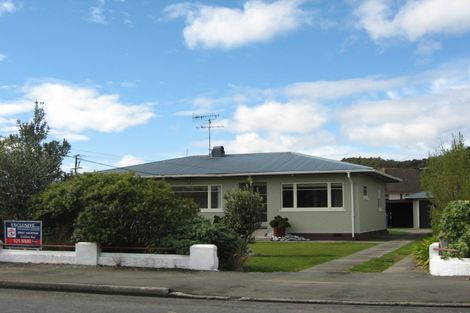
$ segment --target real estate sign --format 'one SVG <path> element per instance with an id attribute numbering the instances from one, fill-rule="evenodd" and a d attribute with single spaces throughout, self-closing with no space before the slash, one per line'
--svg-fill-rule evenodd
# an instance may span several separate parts
<path id="1" fill-rule="evenodd" d="M 10 246 L 30 248 L 41 248 L 42 244 L 42 221 L 17 221 L 12 220 L 8 221 L 4 221 L 4 243 L 6 246 Z"/>

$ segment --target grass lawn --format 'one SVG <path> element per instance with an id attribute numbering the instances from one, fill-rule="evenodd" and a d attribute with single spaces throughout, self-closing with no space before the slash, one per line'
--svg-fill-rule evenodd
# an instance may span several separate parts
<path id="1" fill-rule="evenodd" d="M 329 243 L 305 242 L 258 242 L 249 246 L 255 252 L 254 256 L 249 257 L 243 269 L 248 272 L 294 272 L 306 269 L 318 264 L 349 255 L 364 249 L 369 248 L 375 245 L 374 243 L 353 242 Z"/>
<path id="2" fill-rule="evenodd" d="M 381 272 L 385 270 L 397 262 L 401 260 L 412 253 L 413 247 L 419 244 L 420 239 L 418 239 L 382 256 L 382 257 L 372 259 L 364 263 L 355 266 L 350 269 L 351 272 Z"/>

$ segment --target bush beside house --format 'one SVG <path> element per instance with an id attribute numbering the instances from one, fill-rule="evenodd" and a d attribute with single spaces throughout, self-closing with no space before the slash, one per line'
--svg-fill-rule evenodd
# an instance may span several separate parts
<path id="1" fill-rule="evenodd" d="M 261 227 L 263 200 L 259 193 L 253 191 L 251 181 L 247 185 L 239 189 L 235 189 L 231 190 L 225 194 L 225 198 L 224 217 L 220 220 L 241 237 L 247 244 L 253 241 L 253 233 Z"/>

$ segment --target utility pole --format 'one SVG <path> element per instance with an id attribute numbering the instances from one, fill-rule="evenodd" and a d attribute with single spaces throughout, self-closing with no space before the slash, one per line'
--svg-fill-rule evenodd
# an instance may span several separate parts
<path id="1" fill-rule="evenodd" d="M 207 125 L 203 125 L 196 127 L 199 128 L 207 128 L 208 130 L 208 143 L 209 157 L 211 154 L 211 129 L 214 128 L 223 128 L 223 126 L 219 125 L 212 125 L 213 121 L 217 119 L 219 116 L 219 114 L 213 114 L 197 115 L 193 114 L 192 118 L 194 121 L 197 120 L 207 121 Z"/>
<path id="2" fill-rule="evenodd" d="M 74 167 L 73 171 L 74 175 L 77 175 L 78 169 L 81 169 L 80 164 L 80 154 L 77 154 L 73 156 L 74 158 Z"/>

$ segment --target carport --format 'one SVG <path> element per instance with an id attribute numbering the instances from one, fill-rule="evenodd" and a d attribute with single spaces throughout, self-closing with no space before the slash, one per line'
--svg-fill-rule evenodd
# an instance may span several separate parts
<path id="1" fill-rule="evenodd" d="M 393 228 L 410 228 L 414 227 L 413 210 L 413 200 L 395 200 L 393 201 L 387 201 L 386 206 L 387 219 L 387 223 L 388 227 Z"/>

